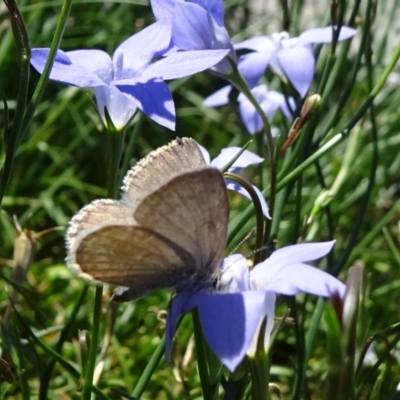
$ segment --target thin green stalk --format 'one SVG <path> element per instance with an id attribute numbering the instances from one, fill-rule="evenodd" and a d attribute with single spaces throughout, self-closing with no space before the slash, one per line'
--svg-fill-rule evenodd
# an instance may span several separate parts
<path id="1" fill-rule="evenodd" d="M 117 198 L 119 195 L 119 190 L 120 184 L 118 176 L 119 172 L 119 167 L 121 159 L 122 149 L 124 141 L 125 132 L 110 132 L 106 132 L 107 138 L 107 146 L 108 166 L 107 172 L 108 174 L 107 186 L 108 196 L 112 198 Z"/>
<path id="2" fill-rule="evenodd" d="M 20 313 L 16 312 L 14 314 L 18 320 L 19 323 L 23 326 L 24 332 L 26 332 L 31 340 L 60 364 L 71 376 L 77 380 L 81 377 L 80 373 L 60 355 L 52 349 L 45 344 L 39 339 L 35 335 L 19 314 Z M 107 396 L 102 393 L 97 387 L 93 386 L 92 389 L 96 396 L 103 400 L 111 400 Z"/>
<path id="3" fill-rule="evenodd" d="M 294 328 L 295 330 L 297 357 L 296 363 L 297 367 L 295 384 L 292 399 L 297 400 L 304 398 L 304 390 L 306 378 L 306 368 L 307 364 L 306 353 L 306 346 L 304 336 L 304 328 L 298 312 L 298 308 L 295 297 L 291 297 L 289 300 L 290 307 L 292 311 L 295 324 Z"/>
<path id="4" fill-rule="evenodd" d="M 23 48 L 21 59 L 21 69 L 18 99 L 15 117 L 10 131 L 6 133 L 7 139 L 6 154 L 5 163 L 1 173 L 0 182 L 0 206 L 8 185 L 12 170 L 16 151 L 22 139 L 29 127 L 32 118 L 40 101 L 46 85 L 55 56 L 62 38 L 66 23 L 72 4 L 72 0 L 64 0 L 62 8 L 53 39 L 49 56 L 45 68 L 29 104 L 26 108 L 26 100 L 28 91 L 30 60 L 30 47 L 29 42 L 22 19 L 19 15 L 19 12 L 15 2 L 9 0 L 7 4 L 13 4 L 13 15 L 17 20 L 17 31 L 20 36 L 16 35 L 16 42 Z"/>
<path id="5" fill-rule="evenodd" d="M 79 297 L 70 315 L 66 324 L 62 330 L 58 341 L 55 347 L 56 353 L 60 352 L 65 341 L 66 341 L 71 329 L 72 325 L 75 321 L 77 314 L 81 307 L 88 291 L 88 287 L 86 284 L 83 289 L 80 293 Z M 39 400 L 48 400 L 48 392 L 50 381 L 54 368 L 56 364 L 56 359 L 53 359 L 48 365 L 45 369 L 41 377 L 40 382 L 39 396 Z"/>
<path id="6" fill-rule="evenodd" d="M 140 399 L 146 387 L 163 356 L 165 348 L 165 334 L 164 334 L 157 346 L 138 381 L 131 395 L 133 398 Z"/>
<path id="7" fill-rule="evenodd" d="M 263 237 L 264 217 L 262 208 L 261 203 L 256 192 L 251 184 L 247 180 L 240 176 L 232 173 L 227 172 L 223 175 L 228 179 L 238 183 L 248 192 L 250 196 L 255 209 L 256 219 L 257 223 L 256 236 L 256 249 L 261 249 L 263 245 Z M 261 252 L 255 252 L 254 257 L 254 265 L 257 265 L 261 260 Z"/>
<path id="8" fill-rule="evenodd" d="M 53 63 L 61 42 L 72 5 L 72 0 L 63 0 L 63 3 L 58 21 L 51 45 L 49 54 L 43 71 L 41 75 L 25 114 L 23 122 L 24 130 L 22 134 L 26 132 L 28 125 L 36 110 L 46 87 Z"/>
<path id="9" fill-rule="evenodd" d="M 82 400 L 90 400 L 93 387 L 93 379 L 94 371 L 96 364 L 97 352 L 99 337 L 100 322 L 101 316 L 102 301 L 103 285 L 96 285 L 94 306 L 93 317 L 91 341 L 89 352 L 89 356 L 88 363 L 83 385 L 82 396 Z"/>
<path id="10" fill-rule="evenodd" d="M 206 346 L 204 335 L 202 329 L 200 319 L 196 308 L 192 313 L 193 328 L 196 348 L 197 360 L 199 376 L 201 384 L 203 396 L 203 400 L 213 400 L 215 397 L 215 393 L 212 389 L 211 379 L 210 378 L 205 346 Z"/>
<path id="11" fill-rule="evenodd" d="M 319 298 L 315 307 L 313 314 L 311 318 L 310 323 L 305 336 L 305 354 L 304 358 L 306 363 L 307 363 L 311 355 L 312 350 L 315 343 L 315 337 L 320 325 L 320 321 L 322 316 L 325 303 L 325 301 L 323 298 Z"/>
<path id="12" fill-rule="evenodd" d="M 338 104 L 334 112 L 330 114 L 330 117 L 323 130 L 322 138 L 329 137 L 329 131 L 336 125 L 345 106 L 351 94 L 356 83 L 357 76 L 360 70 L 361 60 L 364 53 L 368 37 L 370 33 L 371 22 L 371 14 L 372 10 L 371 1 L 369 1 L 366 14 L 367 16 L 364 26 L 363 33 L 357 56 L 354 63 L 352 71 L 350 75 L 350 83 L 346 86 L 339 99 Z M 347 60 L 347 53 L 345 53 L 346 47 L 349 47 L 350 42 L 345 44 L 341 54 L 340 62 L 335 65 L 332 75 L 324 91 L 323 98 L 328 97 L 334 83 L 341 70 L 341 65 Z"/>
<path id="13" fill-rule="evenodd" d="M 267 143 L 267 150 L 270 162 L 270 170 L 269 207 L 272 214 L 273 212 L 276 192 L 277 170 L 276 160 L 274 156 L 275 152 L 274 150 L 275 146 L 271 131 L 271 127 L 268 119 L 263 110 L 248 86 L 246 81 L 237 69 L 237 65 L 233 65 L 234 73 L 228 77 L 229 81 L 242 93 L 243 93 L 254 107 L 259 115 L 263 123 L 264 131 Z M 268 242 L 271 228 L 270 220 L 267 220 L 265 226 L 264 243 Z"/>
<path id="14" fill-rule="evenodd" d="M 251 380 L 251 386 L 252 400 L 266 400 L 270 399 L 269 392 L 269 377 L 270 365 L 269 358 L 266 354 L 261 354 L 254 358 L 247 358 L 247 366 L 250 374 Z"/>
<path id="15" fill-rule="evenodd" d="M 373 103 L 370 108 L 371 133 L 372 139 L 373 150 L 371 163 L 371 167 L 368 186 L 364 196 L 353 228 L 341 257 L 333 269 L 333 274 L 338 274 L 342 269 L 346 263 L 352 251 L 356 245 L 363 221 L 367 212 L 367 209 L 372 192 L 375 184 L 376 174 L 378 167 L 378 131 L 375 113 L 375 108 Z M 372 88 L 373 82 L 372 50 L 371 45 L 366 48 L 365 58 L 368 70 L 368 83 Z"/>
<path id="16" fill-rule="evenodd" d="M 5 126 L 4 136 L 5 152 L 5 161 L 1 171 L 0 182 L 0 203 L 5 193 L 10 177 L 12 169 L 16 150 L 20 141 L 22 127 L 23 116 L 25 112 L 29 86 L 30 68 L 30 53 L 31 49 L 28 34 L 22 17 L 19 11 L 16 1 L 12 0 L 4 1 L 10 13 L 13 34 L 17 49 L 20 55 L 19 64 L 19 78 L 18 93 L 15 114 L 11 126 Z"/>
<path id="17" fill-rule="evenodd" d="M 274 209 L 274 214 L 272 215 L 271 236 L 272 237 L 274 237 L 278 235 L 281 217 L 285 203 L 288 193 L 288 187 L 286 187 L 277 195 L 275 208 Z"/>

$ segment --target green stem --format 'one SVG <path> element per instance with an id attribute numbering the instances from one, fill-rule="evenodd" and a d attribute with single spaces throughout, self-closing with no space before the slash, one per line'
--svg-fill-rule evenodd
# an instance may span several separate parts
<path id="1" fill-rule="evenodd" d="M 14 28 L 15 40 L 22 50 L 19 91 L 15 116 L 10 130 L 7 134 L 7 143 L 5 163 L 0 178 L 0 205 L 7 188 L 13 167 L 13 163 L 18 146 L 29 127 L 30 122 L 40 101 L 48 79 L 55 55 L 59 47 L 72 4 L 72 0 L 64 0 L 62 8 L 52 43 L 49 56 L 47 60 L 46 65 L 31 100 L 30 104 L 26 108 L 26 100 L 28 91 L 29 77 L 30 49 L 28 37 L 17 7 L 15 2 L 9 0 L 8 4 L 13 6 L 12 10 L 14 18 L 13 22 L 18 24 L 17 31 Z"/>
<path id="2" fill-rule="evenodd" d="M 201 326 L 201 324 L 197 309 L 194 309 L 192 313 L 193 328 L 196 348 L 197 360 L 199 376 L 201 384 L 203 396 L 203 400 L 212 400 L 215 398 L 215 394 L 212 389 L 212 387 L 207 360 L 207 353 L 205 347 L 206 345 L 205 340 Z"/>
<path id="3" fill-rule="evenodd" d="M 84 380 L 82 395 L 82 400 L 90 400 L 93 387 L 93 379 L 94 371 L 96 364 L 97 352 L 99 337 L 100 321 L 101 317 L 102 301 L 103 285 L 96 285 L 95 298 L 93 315 L 93 319 L 91 341 L 88 363 L 86 373 Z"/>
<path id="4" fill-rule="evenodd" d="M 223 175 L 228 179 L 238 183 L 248 192 L 251 198 L 254 205 L 256 217 L 257 224 L 256 235 L 256 249 L 261 249 L 263 244 L 263 237 L 264 217 L 262 209 L 261 203 L 256 192 L 251 184 L 245 179 L 237 174 L 227 172 Z M 254 265 L 257 265 L 261 260 L 261 252 L 255 252 L 254 257 Z"/>
<path id="5" fill-rule="evenodd" d="M 160 361 L 164 353 L 165 347 L 165 334 L 164 334 L 157 346 L 148 363 L 145 368 L 136 385 L 131 395 L 133 397 L 139 400 L 144 391 L 146 386 L 150 380 Z"/>
<path id="6" fill-rule="evenodd" d="M 260 354 L 255 358 L 247 358 L 247 364 L 250 374 L 251 380 L 251 384 L 252 400 L 266 400 L 270 398 L 269 393 L 269 368 L 270 370 L 269 360 L 268 356 L 264 354 Z"/>
<path id="7" fill-rule="evenodd" d="M 25 112 L 28 93 L 30 72 L 30 53 L 31 51 L 28 34 L 22 17 L 19 11 L 16 1 L 12 0 L 4 1 L 10 13 L 13 33 L 17 49 L 20 53 L 19 68 L 19 80 L 18 93 L 15 114 L 11 126 L 5 126 L 5 130 L 4 134 L 6 151 L 4 164 L 0 178 L 0 203 L 5 193 L 10 177 L 12 169 L 16 150 L 20 141 L 22 127 L 23 116 Z"/>
<path id="8" fill-rule="evenodd" d="M 65 326 L 61 332 L 59 339 L 55 347 L 56 353 L 60 352 L 64 343 L 67 339 L 71 329 L 72 325 L 75 321 L 77 314 L 81 307 L 88 291 L 88 287 L 86 284 L 83 289 L 80 293 L 78 300 L 75 305 L 71 313 Z M 57 360 L 53 359 L 48 365 L 45 369 L 43 374 L 40 379 L 39 400 L 44 400 L 48 399 L 48 390 L 52 373 L 56 364 Z"/>
<path id="9" fill-rule="evenodd" d="M 120 183 L 118 178 L 119 172 L 119 166 L 121 159 L 123 145 L 124 141 L 125 131 L 121 132 L 114 132 L 106 131 L 107 139 L 107 153 L 106 153 L 109 158 L 108 163 L 108 167 L 107 171 L 108 175 L 107 186 L 108 196 L 112 198 L 117 198 L 119 195 L 119 191 Z"/>

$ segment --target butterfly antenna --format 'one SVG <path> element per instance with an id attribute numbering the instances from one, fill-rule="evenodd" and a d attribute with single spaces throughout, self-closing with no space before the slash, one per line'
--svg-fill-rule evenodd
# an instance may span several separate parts
<path id="1" fill-rule="evenodd" d="M 256 230 L 257 229 L 253 228 L 248 233 L 235 247 L 231 252 L 230 255 L 231 255 L 236 252 L 239 247 L 243 245 L 246 241 L 250 239 L 251 236 L 253 236 Z"/>

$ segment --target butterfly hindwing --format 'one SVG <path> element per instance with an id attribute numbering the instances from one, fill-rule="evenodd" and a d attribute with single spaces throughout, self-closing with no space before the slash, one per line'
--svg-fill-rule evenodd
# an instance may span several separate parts
<path id="1" fill-rule="evenodd" d="M 99 281 L 121 286 L 127 286 L 135 292 L 137 297 L 161 288 L 169 288 L 175 286 L 180 279 L 188 279 L 190 275 L 194 273 L 194 261 L 192 255 L 172 241 L 145 228 L 134 226 L 107 226 L 87 235 L 82 239 L 76 253 L 75 259 L 80 268 L 83 276 Z"/>

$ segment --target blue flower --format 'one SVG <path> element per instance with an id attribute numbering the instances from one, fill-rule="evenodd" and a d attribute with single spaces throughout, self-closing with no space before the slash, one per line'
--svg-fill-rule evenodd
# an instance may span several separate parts
<path id="1" fill-rule="evenodd" d="M 112 58 L 106 53 L 100 50 L 78 50 L 65 52 L 58 50 L 50 76 L 50 79 L 69 85 L 88 88 L 94 88 L 98 111 L 105 124 L 107 123 L 105 113 L 106 107 L 115 128 L 121 131 L 134 115 L 137 109 L 141 110 L 156 122 L 170 129 L 175 129 L 175 109 L 171 93 L 163 80 L 180 78 L 206 69 L 219 62 L 227 54 L 228 50 L 190 51 L 173 54 L 153 63 L 153 59 L 163 54 L 169 48 L 171 37 L 171 25 L 165 21 L 160 21 L 151 25 L 124 41 L 116 50 Z M 38 72 L 42 73 L 50 50 L 46 48 L 32 49 L 31 63 Z"/>
<path id="2" fill-rule="evenodd" d="M 156 19 L 162 21 L 167 21 L 171 24 L 172 30 L 171 46 L 176 49 L 188 51 L 191 50 L 206 50 L 227 49 L 227 55 L 236 63 L 236 55 L 228 33 L 224 25 L 224 14 L 223 3 L 221 0 L 203 1 L 166 0 L 151 0 L 151 5 Z M 226 58 L 212 67 L 212 71 L 222 74 L 228 74 L 233 70 L 230 63 Z"/>
<path id="3" fill-rule="evenodd" d="M 333 247 L 335 241 L 327 242 L 292 245 L 275 251 L 268 259 L 249 270 L 244 257 L 238 254 L 233 255 L 223 260 L 221 267 L 221 275 L 216 289 L 181 292 L 172 300 L 167 320 L 167 326 L 166 359 L 170 358 L 171 346 L 177 323 L 181 315 L 197 307 L 204 335 L 210 346 L 221 361 L 230 371 L 234 371 L 246 355 L 254 357 L 262 323 L 266 319 L 263 341 L 266 352 L 270 345 L 270 337 L 273 326 L 276 294 L 293 295 L 302 292 L 328 297 L 336 293 L 343 298 L 347 287 L 332 275 L 304 263 L 324 257 Z"/>
<path id="4" fill-rule="evenodd" d="M 236 44 L 235 43 L 235 50 L 244 49 L 255 51 L 246 55 L 244 70 L 247 66 L 252 66 L 253 73 L 251 77 L 251 82 L 254 86 L 261 77 L 268 65 L 284 80 L 289 80 L 302 98 L 306 96 L 312 81 L 315 70 L 315 59 L 312 48 L 312 43 L 331 43 L 333 40 L 333 27 L 329 27 L 311 29 L 304 32 L 298 37 L 291 38 L 287 32 L 278 33 L 274 34 L 270 37 L 266 36 L 257 36 Z M 342 41 L 351 38 L 356 34 L 356 30 L 346 26 L 342 26 L 337 40 Z"/>
<path id="5" fill-rule="evenodd" d="M 283 95 L 275 90 L 268 90 L 267 85 L 263 84 L 255 87 L 250 91 L 258 102 L 268 119 L 272 119 L 276 111 L 280 109 L 285 116 L 289 119 L 292 117 L 291 112 Z M 243 122 L 247 130 L 251 134 L 255 134 L 263 128 L 263 122 L 258 112 L 245 95 L 241 93 L 238 97 L 239 111 Z M 214 107 L 221 106 L 229 103 L 229 94 L 233 86 L 228 86 L 224 87 L 211 95 L 204 100 L 203 104 L 207 106 Z M 288 100 L 291 104 L 292 108 L 296 108 L 292 97 Z"/>
<path id="6" fill-rule="evenodd" d="M 236 147 L 234 146 L 222 149 L 219 155 L 215 159 L 211 160 L 208 151 L 203 146 L 199 145 L 206 163 L 216 168 L 221 169 L 230 163 L 242 150 L 240 147 Z M 237 173 L 242 169 L 252 165 L 260 163 L 265 160 L 249 150 L 245 150 L 229 168 L 227 172 Z M 251 197 L 245 188 L 232 180 L 226 179 L 226 183 L 227 189 L 232 190 L 251 200 Z M 267 204 L 263 195 L 257 187 L 253 185 L 253 188 L 259 198 L 264 216 L 270 219 L 270 217 Z"/>

